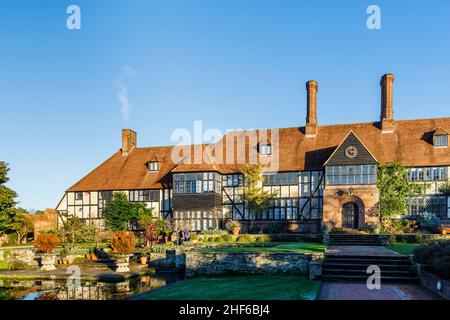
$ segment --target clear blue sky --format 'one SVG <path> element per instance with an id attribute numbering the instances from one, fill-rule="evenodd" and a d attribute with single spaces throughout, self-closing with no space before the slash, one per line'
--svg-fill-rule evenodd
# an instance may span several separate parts
<path id="1" fill-rule="evenodd" d="M 319 83 L 318 116 L 320 124 L 375 121 L 379 118 L 379 78 L 385 72 L 395 73 L 395 118 L 404 119 L 450 116 L 450 1 L 343 1 L 259 1 L 255 0 L 125 1 L 67 1 L 3 0 L 0 4 L 0 76 L 1 140 L 0 159 L 9 162 L 11 169 L 9 186 L 18 192 L 20 205 L 27 208 L 55 207 L 66 189 L 120 148 L 122 127 L 130 127 L 138 132 L 138 145 L 145 146 L 174 144 L 169 138 L 175 128 L 192 129 L 194 120 L 202 120 L 205 128 L 260 128 L 301 126 L 305 121 L 305 81 L 315 78 Z M 80 5 L 82 13 L 82 30 L 67 30 L 66 25 L 66 7 L 71 4 Z M 366 9 L 372 3 L 381 7 L 382 30 L 368 30 Z M 131 104 L 128 122 L 124 118 L 119 95 Z"/>

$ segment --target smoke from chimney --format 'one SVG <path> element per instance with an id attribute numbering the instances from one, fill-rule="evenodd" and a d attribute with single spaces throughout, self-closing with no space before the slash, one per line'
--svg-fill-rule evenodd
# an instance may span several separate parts
<path id="1" fill-rule="evenodd" d="M 137 146 L 137 136 L 136 132 L 130 129 L 122 129 L 122 146 L 121 151 L 123 156 L 128 156 L 133 149 Z"/>

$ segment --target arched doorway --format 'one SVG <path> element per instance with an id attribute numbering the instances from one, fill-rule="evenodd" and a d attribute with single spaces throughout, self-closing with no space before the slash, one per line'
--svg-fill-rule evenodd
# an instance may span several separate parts
<path id="1" fill-rule="evenodd" d="M 342 224 L 343 228 L 348 228 L 357 229 L 359 224 L 359 208 L 357 204 L 353 202 L 348 202 L 343 205 L 343 206 L 342 210 L 343 214 Z"/>

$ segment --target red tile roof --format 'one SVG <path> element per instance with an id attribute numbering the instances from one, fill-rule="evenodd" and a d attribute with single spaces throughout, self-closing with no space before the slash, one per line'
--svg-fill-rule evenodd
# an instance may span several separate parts
<path id="1" fill-rule="evenodd" d="M 379 123 L 364 123 L 320 126 L 316 138 L 304 138 L 304 128 L 279 128 L 279 171 L 296 171 L 321 169 L 324 163 L 336 148 L 348 134 L 352 130 L 379 162 L 383 164 L 395 162 L 399 162 L 406 166 L 450 166 L 450 148 L 433 148 L 433 134 L 440 128 L 445 131 L 450 132 L 450 118 L 439 118 L 435 119 L 411 120 L 395 121 L 396 128 L 395 133 L 382 134 L 379 128 Z M 171 172 L 218 171 L 225 174 L 239 172 L 243 164 L 238 162 L 237 147 L 232 163 L 222 164 L 216 160 L 218 154 L 216 150 L 206 157 L 207 160 L 197 164 L 189 164 L 187 158 L 180 162 L 173 163 L 171 157 L 174 147 L 154 147 L 152 148 L 136 148 L 127 156 L 122 156 L 119 151 L 70 188 L 68 191 L 145 189 L 160 188 L 171 184 Z M 249 132 L 241 132 L 229 133 L 215 145 L 208 146 L 217 148 L 222 144 L 226 149 L 226 141 L 234 136 L 242 136 Z M 160 159 L 160 170 L 156 173 L 148 171 L 145 164 L 153 159 Z M 256 130 L 258 138 L 254 141 L 246 141 L 245 156 L 248 160 L 248 148 L 256 148 L 257 143 L 261 141 L 260 137 L 261 131 Z M 198 150 L 205 151 L 208 145 L 202 145 Z M 191 151 L 191 160 L 197 153 Z M 191 150 L 195 150 L 193 145 Z"/>

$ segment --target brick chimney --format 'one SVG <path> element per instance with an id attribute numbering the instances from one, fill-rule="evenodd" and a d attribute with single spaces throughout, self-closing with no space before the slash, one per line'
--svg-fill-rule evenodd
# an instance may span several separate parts
<path id="1" fill-rule="evenodd" d="M 316 80 L 311 80 L 306 83 L 307 95 L 307 114 L 306 118 L 305 137 L 315 137 L 317 134 L 317 98 L 318 84 Z"/>
<path id="2" fill-rule="evenodd" d="M 137 136 L 136 132 L 130 129 L 122 129 L 122 146 L 121 151 L 123 156 L 128 156 L 132 150 L 136 147 L 137 143 Z"/>
<path id="3" fill-rule="evenodd" d="M 382 133 L 393 133 L 395 130 L 395 124 L 393 114 L 393 83 L 395 78 L 393 74 L 386 74 L 382 76 L 380 83 L 381 89 L 381 112 L 380 125 Z"/>

